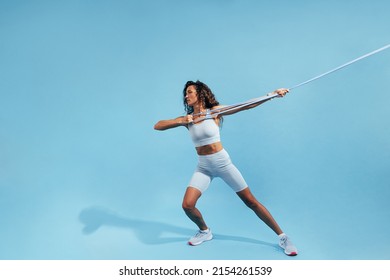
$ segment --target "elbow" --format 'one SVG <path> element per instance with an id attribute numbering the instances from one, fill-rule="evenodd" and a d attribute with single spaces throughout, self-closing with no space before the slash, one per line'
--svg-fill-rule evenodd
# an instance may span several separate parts
<path id="1" fill-rule="evenodd" d="M 163 126 L 161 126 L 159 122 L 154 125 L 154 130 L 158 130 L 159 131 L 164 130 Z"/>

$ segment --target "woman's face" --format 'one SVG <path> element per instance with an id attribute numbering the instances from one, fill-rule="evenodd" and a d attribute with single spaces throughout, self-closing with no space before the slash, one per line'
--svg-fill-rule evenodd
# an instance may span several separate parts
<path id="1" fill-rule="evenodd" d="M 190 106 L 194 106 L 198 101 L 198 99 L 196 89 L 194 85 L 191 85 L 187 87 L 186 92 L 186 96 L 185 96 L 187 104 Z"/>

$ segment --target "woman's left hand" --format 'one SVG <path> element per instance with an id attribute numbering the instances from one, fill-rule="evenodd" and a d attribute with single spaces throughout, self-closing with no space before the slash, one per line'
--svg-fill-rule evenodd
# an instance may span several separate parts
<path id="1" fill-rule="evenodd" d="M 284 97 L 289 91 L 289 90 L 285 88 L 281 88 L 276 90 L 273 92 L 279 95 L 278 97 Z"/>

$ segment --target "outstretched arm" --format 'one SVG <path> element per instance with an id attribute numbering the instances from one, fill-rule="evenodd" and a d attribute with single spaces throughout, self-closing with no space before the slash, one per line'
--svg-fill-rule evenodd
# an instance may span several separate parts
<path id="1" fill-rule="evenodd" d="M 187 116 L 183 116 L 173 119 L 165 120 L 161 120 L 157 122 L 154 126 L 154 129 L 157 130 L 165 130 L 181 126 L 183 126 L 187 127 L 187 125 L 193 121 L 192 119 L 192 115 L 185 115 Z"/>
<path id="2" fill-rule="evenodd" d="M 231 115 L 237 113 L 241 111 L 248 110 L 256 107 L 271 99 L 265 99 L 267 100 L 262 100 L 258 102 L 250 104 L 245 106 L 241 106 L 235 109 L 234 108 L 224 111 L 224 107 L 217 108 L 221 110 L 220 111 L 218 114 L 219 115 Z M 288 89 L 282 88 L 274 91 L 272 94 L 277 94 L 279 98 L 280 97 L 284 97 L 289 91 Z"/>

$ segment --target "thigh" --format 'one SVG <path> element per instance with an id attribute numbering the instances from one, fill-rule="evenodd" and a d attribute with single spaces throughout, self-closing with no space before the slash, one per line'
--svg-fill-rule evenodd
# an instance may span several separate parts
<path id="1" fill-rule="evenodd" d="M 193 175 L 190 181 L 189 186 L 198 190 L 202 193 L 207 190 L 213 178 L 211 175 L 206 174 L 206 172 L 202 172 L 198 170 L 196 170 Z"/>
<path id="2" fill-rule="evenodd" d="M 233 163 L 231 163 L 223 169 L 219 174 L 219 177 L 225 181 L 225 183 L 229 185 L 236 193 L 241 191 L 247 188 L 248 186 L 240 171 L 239 171 Z"/>

